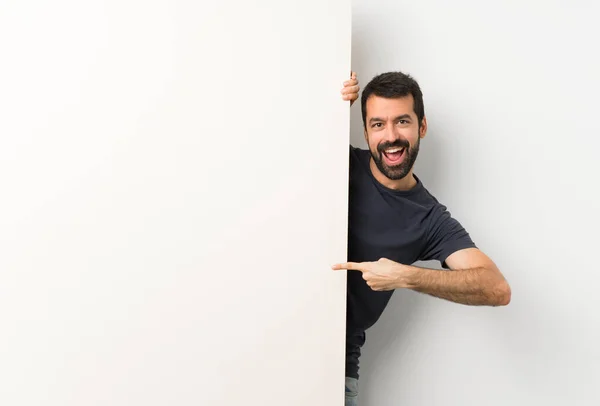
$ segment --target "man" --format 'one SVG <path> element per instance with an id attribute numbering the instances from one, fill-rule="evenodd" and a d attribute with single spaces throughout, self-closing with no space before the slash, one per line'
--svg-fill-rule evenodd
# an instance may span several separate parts
<path id="1" fill-rule="evenodd" d="M 427 130 L 422 94 L 418 84 L 411 76 L 398 72 L 390 72 L 376 76 L 363 90 L 361 104 L 364 134 L 369 150 L 350 147 L 349 221 L 348 262 L 334 265 L 335 270 L 349 270 L 347 277 L 346 399 L 346 406 L 357 406 L 360 351 L 365 341 L 365 331 L 379 319 L 395 289 L 409 289 L 453 302 L 469 305 L 501 306 L 510 303 L 511 291 L 509 285 L 493 261 L 476 246 L 465 229 L 427 189 L 412 170 L 419 151 L 421 139 L 425 137 Z M 358 97 L 359 88 L 355 73 L 342 89 L 343 99 L 353 103 Z M 446 270 L 427 269 L 410 265 L 419 260 L 438 260 Z"/>

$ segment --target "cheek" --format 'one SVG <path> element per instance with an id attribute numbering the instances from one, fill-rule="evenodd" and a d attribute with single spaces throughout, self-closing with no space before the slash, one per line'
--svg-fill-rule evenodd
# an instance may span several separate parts
<path id="1" fill-rule="evenodd" d="M 418 142 L 420 137 L 420 134 L 418 129 L 414 129 L 410 128 L 412 129 L 403 129 L 405 130 L 400 132 L 401 136 L 409 142 L 411 146 L 415 146 Z"/>
<path id="2" fill-rule="evenodd" d="M 371 150 L 376 150 L 378 145 L 383 141 L 383 137 L 380 135 L 376 133 L 372 133 L 367 135 L 366 134 L 366 139 L 368 146 Z"/>

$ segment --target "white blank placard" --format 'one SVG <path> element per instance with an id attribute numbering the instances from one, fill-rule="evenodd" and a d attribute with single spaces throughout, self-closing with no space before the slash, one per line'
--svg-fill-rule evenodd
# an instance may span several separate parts
<path id="1" fill-rule="evenodd" d="M 330 264 L 346 259 L 349 106 L 338 93 L 350 73 L 350 5 L 347 0 L 259 1 L 170 1 L 108 0 L 91 2 L 7 0 L 0 7 L 0 190 L 0 404 L 9 406 L 176 405 L 343 405 L 345 314 L 345 274 L 331 271 Z"/>

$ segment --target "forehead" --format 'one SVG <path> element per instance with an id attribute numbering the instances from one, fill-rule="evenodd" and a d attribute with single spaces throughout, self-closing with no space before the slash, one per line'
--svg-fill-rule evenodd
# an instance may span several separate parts
<path id="1" fill-rule="evenodd" d="M 367 119 L 374 116 L 381 117 L 393 117 L 405 114 L 409 114 L 414 117 L 416 117 L 414 110 L 414 101 L 413 96 L 410 94 L 400 98 L 385 98 L 373 95 L 368 98 L 366 104 L 366 113 Z"/>

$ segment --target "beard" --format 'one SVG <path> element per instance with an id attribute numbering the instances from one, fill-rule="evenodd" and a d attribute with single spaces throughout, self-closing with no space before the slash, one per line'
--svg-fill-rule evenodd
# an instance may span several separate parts
<path id="1" fill-rule="evenodd" d="M 411 147 L 408 141 L 402 139 L 391 142 L 384 142 L 378 145 L 376 151 L 371 150 L 372 157 L 377 167 L 381 173 L 391 180 L 399 180 L 408 175 L 416 160 L 420 146 L 420 137 L 419 137 L 415 146 Z M 391 166 L 386 164 L 383 158 L 383 151 L 394 147 L 404 148 L 405 157 L 400 164 Z"/>

